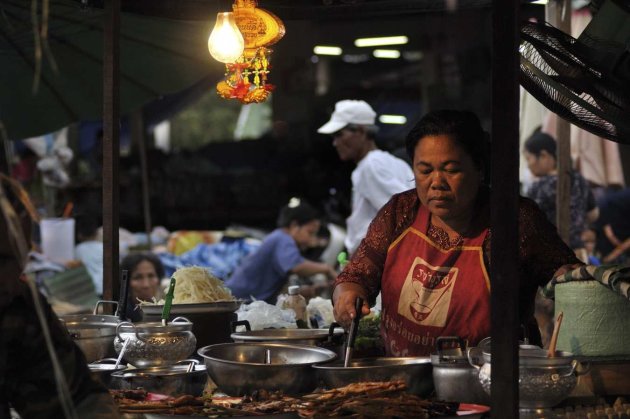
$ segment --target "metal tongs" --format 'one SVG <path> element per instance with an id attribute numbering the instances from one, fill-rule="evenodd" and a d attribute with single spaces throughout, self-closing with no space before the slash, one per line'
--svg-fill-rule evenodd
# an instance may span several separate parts
<path id="1" fill-rule="evenodd" d="M 174 296 L 174 291 L 176 280 L 174 276 L 172 276 L 170 282 L 169 287 L 167 293 L 165 297 L 165 301 L 162 313 L 161 320 L 163 326 L 166 326 L 168 321 Z"/>
<path id="2" fill-rule="evenodd" d="M 362 313 L 363 300 L 361 297 L 357 297 L 355 301 L 355 317 L 353 318 L 346 346 L 344 365 L 344 368 L 347 368 L 350 364 L 351 359 L 355 341 L 358 330 L 359 321 L 360 321 Z"/>

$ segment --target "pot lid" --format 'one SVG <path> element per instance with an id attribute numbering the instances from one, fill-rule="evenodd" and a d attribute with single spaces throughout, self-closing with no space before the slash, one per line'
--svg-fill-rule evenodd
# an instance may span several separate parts
<path id="1" fill-rule="evenodd" d="M 171 315 L 203 313 L 226 313 L 235 312 L 245 300 L 234 300 L 232 301 L 220 301 L 208 303 L 180 304 L 172 304 L 170 313 Z M 163 305 L 155 304 L 142 304 L 140 307 L 143 312 L 149 315 L 161 315 L 163 310 Z"/>
<path id="2" fill-rule="evenodd" d="M 175 376 L 195 374 L 206 374 L 206 367 L 203 365 L 195 364 L 192 370 L 188 372 L 189 364 L 179 364 L 175 365 L 160 366 L 138 369 L 130 369 L 113 373 L 112 376 L 122 378 L 148 378 L 170 376 Z"/>
<path id="3" fill-rule="evenodd" d="M 113 368 L 116 366 L 117 360 L 116 358 L 106 358 L 100 359 L 95 361 L 88 364 L 89 369 L 92 371 L 105 371 L 107 370 L 112 371 L 116 370 L 116 371 L 125 369 L 127 365 L 119 363 L 117 368 Z"/>
<path id="4" fill-rule="evenodd" d="M 242 332 L 235 332 L 231 334 L 231 338 L 234 340 L 260 342 L 273 340 L 278 341 L 305 340 L 311 339 L 322 340 L 322 341 L 327 339 L 329 335 L 328 329 L 264 329 L 262 330 L 258 330 Z M 335 328 L 333 332 L 333 336 L 339 336 L 343 334 L 343 328 Z"/>
<path id="5" fill-rule="evenodd" d="M 556 357 L 548 357 L 548 353 L 547 350 L 534 345 L 519 345 L 519 365 L 529 367 L 567 366 L 571 364 L 575 358 L 573 353 L 565 351 L 556 351 Z M 491 362 L 491 353 L 484 350 L 483 357 L 485 362 Z"/>
<path id="6" fill-rule="evenodd" d="M 150 334 L 175 332 L 186 331 L 191 331 L 193 323 L 185 319 L 185 321 L 172 321 L 165 325 L 160 322 L 150 322 L 126 323 L 121 325 L 119 329 L 120 333 L 150 333 Z"/>
<path id="7" fill-rule="evenodd" d="M 432 360 L 428 357 L 375 357 L 373 358 L 367 358 L 352 360 L 349 367 L 345 367 L 343 363 L 339 361 L 326 364 L 317 364 L 312 366 L 315 368 L 325 370 L 351 370 L 366 369 L 366 370 L 379 368 L 390 369 L 396 369 L 408 367 L 413 365 L 430 364 Z"/>

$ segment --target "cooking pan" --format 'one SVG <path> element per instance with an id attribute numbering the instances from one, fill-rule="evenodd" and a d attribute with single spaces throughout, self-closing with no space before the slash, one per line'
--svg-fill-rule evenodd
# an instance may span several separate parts
<path id="1" fill-rule="evenodd" d="M 312 365 L 317 372 L 318 379 L 328 388 L 342 387 L 352 383 L 376 381 L 389 381 L 404 380 L 407 385 L 407 392 L 415 394 L 425 396 L 431 393 L 433 389 L 432 367 L 430 357 L 380 357 L 376 358 L 366 358 L 351 360 L 349 367 L 344 367 L 343 361 L 337 361 L 332 363 Z"/>

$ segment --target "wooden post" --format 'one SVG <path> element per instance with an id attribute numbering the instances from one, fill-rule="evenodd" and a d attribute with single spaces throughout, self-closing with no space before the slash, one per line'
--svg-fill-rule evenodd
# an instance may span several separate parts
<path id="1" fill-rule="evenodd" d="M 518 218 L 519 184 L 518 172 L 519 164 L 519 91 L 518 82 L 519 60 L 518 48 L 519 42 L 519 0 L 493 0 L 492 111 L 491 181 L 492 185 L 491 204 L 491 227 L 492 231 L 491 254 L 491 322 L 492 349 L 491 398 L 492 418 L 518 418 L 518 334 L 519 328 L 517 311 L 518 303 Z"/>
<path id="2" fill-rule="evenodd" d="M 570 213 L 571 187 L 570 173 L 572 168 L 570 152 L 570 123 L 559 117 L 557 119 L 557 129 L 555 135 L 557 142 L 556 152 L 557 160 L 557 171 L 558 175 L 557 182 L 556 207 L 556 224 L 560 237 L 569 245 Z M 571 0 L 555 0 L 548 3 L 546 7 L 546 19 L 549 23 L 567 34 L 571 34 Z"/>
<path id="3" fill-rule="evenodd" d="M 120 22 L 120 0 L 105 0 L 104 27 L 103 87 L 103 171 L 102 175 L 103 201 L 103 244 L 104 248 L 103 291 L 104 299 L 109 300 L 117 299 L 119 286 L 119 161 L 120 108 L 119 93 L 119 44 Z"/>

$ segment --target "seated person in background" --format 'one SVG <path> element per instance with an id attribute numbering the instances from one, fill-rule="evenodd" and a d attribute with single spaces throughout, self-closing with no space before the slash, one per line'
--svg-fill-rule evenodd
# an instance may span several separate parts
<path id="1" fill-rule="evenodd" d="M 85 214 L 75 216 L 76 228 L 76 238 L 78 243 L 75 247 L 75 256 L 87 269 L 94 284 L 96 293 L 101 298 L 103 294 L 103 245 L 102 241 L 98 240 L 98 224 L 96 217 Z"/>
<path id="2" fill-rule="evenodd" d="M 557 181 L 556 142 L 552 137 L 545 133 L 538 131 L 528 138 L 524 145 L 524 152 L 530 171 L 538 178 L 532 185 L 527 194 L 529 198 L 533 199 L 543 211 L 550 222 L 556 225 L 556 203 Z M 581 234 L 588 224 L 594 222 L 599 214 L 593 194 L 586 180 L 578 173 L 572 170 L 570 174 L 571 180 L 570 216 L 571 222 L 569 234 L 569 246 L 574 250 L 583 249 L 584 245 L 581 238 Z"/>
<path id="3" fill-rule="evenodd" d="M 141 321 L 142 317 L 142 312 L 136 308 L 140 301 L 152 301 L 154 297 L 158 301 L 161 297 L 160 282 L 164 275 L 164 268 L 158 257 L 150 253 L 132 253 L 125 257 L 121 263 L 121 270 L 127 270 L 129 277 L 129 296 L 127 301 L 126 316 L 133 322 Z"/>
<path id="4" fill-rule="evenodd" d="M 242 263 L 224 284 L 232 291 L 234 296 L 248 300 L 252 298 L 274 304 L 279 293 L 285 285 L 289 274 L 296 274 L 302 276 L 308 276 L 320 273 L 326 274 L 331 281 L 336 277 L 336 273 L 330 265 L 305 259 L 300 252 L 300 248 L 305 248 L 311 245 L 320 227 L 317 211 L 309 205 L 293 197 L 289 204 L 281 209 L 277 224 L 278 228 L 266 236 L 258 250 L 244 259 Z M 314 290 L 309 287 L 303 286 L 300 292 L 307 297 L 314 296 Z"/>
<path id="5" fill-rule="evenodd" d="M 630 259 L 630 188 L 627 188 L 619 190 L 607 192 L 598 202 L 601 209 L 601 216 L 597 223 L 598 228 L 597 241 L 597 251 L 601 253 L 603 258 L 603 263 L 627 263 Z"/>

